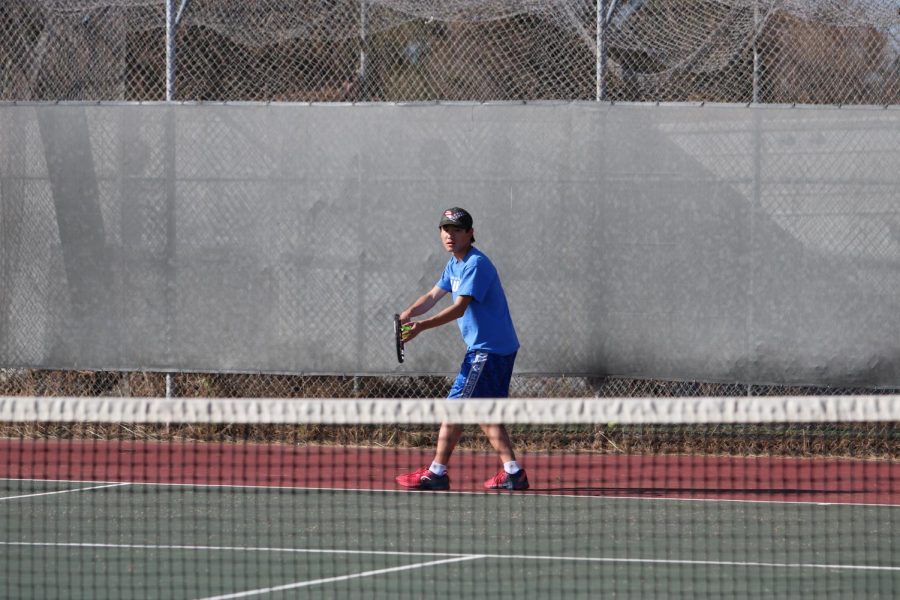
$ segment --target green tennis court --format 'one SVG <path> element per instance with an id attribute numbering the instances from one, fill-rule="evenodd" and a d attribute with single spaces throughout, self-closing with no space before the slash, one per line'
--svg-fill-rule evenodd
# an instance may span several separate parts
<path id="1" fill-rule="evenodd" d="M 898 506 L 812 503 L 629 498 L 543 494 L 417 493 L 384 491 L 7 480 L 0 480 L 0 519 L 4 521 L 0 558 L 7 598 L 117 598 L 470 597 L 781 597 L 891 597 L 900 587 L 900 567 L 897 563 Z"/>

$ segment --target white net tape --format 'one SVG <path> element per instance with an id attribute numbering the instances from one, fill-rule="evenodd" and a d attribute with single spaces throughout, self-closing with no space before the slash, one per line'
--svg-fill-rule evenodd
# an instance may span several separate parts
<path id="1" fill-rule="evenodd" d="M 900 421 L 900 396 L 879 396 L 638 398 L 450 400 L 396 399 L 272 399 L 198 398 L 192 399 L 51 397 L 0 397 L 0 422 L 188 423 L 292 424 L 427 424 L 445 421 L 460 424 L 498 423 L 511 424 L 675 424 L 885 422 Z"/>

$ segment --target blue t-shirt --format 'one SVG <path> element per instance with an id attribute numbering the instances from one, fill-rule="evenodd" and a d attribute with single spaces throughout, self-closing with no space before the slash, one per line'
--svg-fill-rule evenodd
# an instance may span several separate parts
<path id="1" fill-rule="evenodd" d="M 454 301 L 460 295 L 471 296 L 472 299 L 462 317 L 457 320 L 463 339 L 469 350 L 479 350 L 499 354 L 510 354 L 518 350 L 519 342 L 512 321 L 505 295 L 496 269 L 487 256 L 473 246 L 462 261 L 452 256 L 446 266 L 437 286 L 451 293 Z"/>

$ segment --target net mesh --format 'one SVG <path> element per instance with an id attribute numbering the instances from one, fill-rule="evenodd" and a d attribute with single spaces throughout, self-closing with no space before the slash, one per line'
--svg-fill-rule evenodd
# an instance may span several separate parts
<path id="1" fill-rule="evenodd" d="M 596 597 L 598 591 L 618 597 L 894 597 L 900 589 L 898 507 L 900 503 L 900 396 L 877 396 L 518 399 L 466 401 L 383 399 L 0 397 L 0 560 L 10 597 L 175 598 L 287 597 L 300 593 L 325 597 L 447 597 L 465 593 L 474 597 Z M 440 422 L 458 423 L 464 430 L 444 478 L 429 479 L 439 490 L 406 490 L 394 479 L 431 463 Z M 524 474 L 509 479 L 477 423 L 505 423 Z M 523 489 L 484 489 L 494 476 Z"/>

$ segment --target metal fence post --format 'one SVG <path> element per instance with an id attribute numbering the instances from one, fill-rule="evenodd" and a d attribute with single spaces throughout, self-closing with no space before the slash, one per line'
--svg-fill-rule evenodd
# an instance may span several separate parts
<path id="1" fill-rule="evenodd" d="M 176 22 L 175 0 L 166 0 L 166 101 L 173 101 L 175 94 L 176 47 L 175 42 Z"/>
<path id="2" fill-rule="evenodd" d="M 366 36 L 367 28 L 367 0 L 360 0 L 360 43 L 358 80 L 357 84 L 359 88 L 356 96 L 363 101 L 368 101 L 367 76 L 367 40 Z"/>
<path id="3" fill-rule="evenodd" d="M 166 0 L 166 101 L 171 102 L 175 99 L 176 47 L 175 39 L 176 31 L 176 20 L 178 15 L 175 10 L 175 0 Z M 169 114 L 167 121 L 167 142 L 170 146 L 167 156 L 167 177 L 169 181 L 167 187 L 167 208 L 169 212 L 167 226 L 167 259 L 171 268 L 172 257 L 173 231 L 172 223 L 174 208 L 174 115 Z M 172 327 L 171 311 L 174 304 L 171 300 L 172 290 L 171 274 L 169 274 L 166 295 L 169 312 L 167 319 L 167 344 L 171 341 Z M 174 394 L 174 383 L 172 373 L 166 373 L 165 381 L 166 385 L 166 398 L 172 398 Z M 185 7 L 187 3 L 182 3 L 182 11 Z"/>
<path id="4" fill-rule="evenodd" d="M 754 0 L 753 11 L 754 28 L 753 37 L 753 63 L 752 86 L 752 103 L 755 104 L 759 103 L 759 87 L 760 65 L 760 60 L 758 44 L 760 32 L 759 11 L 759 0 Z"/>
<path id="5" fill-rule="evenodd" d="M 596 101 L 604 101 L 606 97 L 606 41 L 605 37 L 607 21 L 606 15 L 607 11 L 608 0 L 597 0 L 596 41 L 597 54 L 596 63 Z"/>

